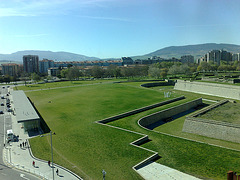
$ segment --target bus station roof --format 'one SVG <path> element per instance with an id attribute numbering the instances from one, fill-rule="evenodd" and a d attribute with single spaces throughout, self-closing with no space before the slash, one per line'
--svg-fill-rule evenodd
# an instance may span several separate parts
<path id="1" fill-rule="evenodd" d="M 14 91 L 10 93 L 12 93 L 13 101 L 16 117 L 18 123 L 23 122 L 29 121 L 40 120 L 40 118 L 35 110 L 27 97 L 24 92 L 25 91 L 20 90 L 18 91 Z"/>

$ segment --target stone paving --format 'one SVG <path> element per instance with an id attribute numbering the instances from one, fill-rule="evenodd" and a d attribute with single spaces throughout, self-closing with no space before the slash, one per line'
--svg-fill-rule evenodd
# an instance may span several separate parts
<path id="1" fill-rule="evenodd" d="M 155 162 L 153 162 L 137 170 L 136 171 L 146 180 L 199 180 L 199 179 L 193 176 L 186 174 L 174 169 L 168 167 Z"/>
<path id="2" fill-rule="evenodd" d="M 37 175 L 41 179 L 53 179 L 53 175 L 55 180 L 77 180 L 81 179 L 81 178 L 69 170 L 65 168 L 58 165 L 54 164 L 54 168 L 48 165 L 48 162 L 43 160 L 38 159 L 32 156 L 31 150 L 29 145 L 28 140 L 29 139 L 28 134 L 25 134 L 23 129 L 22 129 L 20 124 L 18 124 L 14 118 L 14 116 L 12 116 L 12 126 L 13 132 L 17 135 L 19 135 L 19 142 L 11 142 L 5 146 L 4 150 L 3 151 L 3 159 L 5 163 L 6 164 L 11 167 L 33 174 Z M 27 140 L 27 146 L 21 147 L 20 146 L 21 143 L 26 142 Z M 57 175 L 56 171 L 58 168 L 59 174 Z M 35 162 L 35 166 L 33 166 L 33 161 Z"/>
<path id="3" fill-rule="evenodd" d="M 24 133 L 24 129 L 21 127 L 21 123 L 17 123 L 16 115 L 15 117 L 11 112 L 7 112 L 3 115 L 10 116 L 11 116 L 12 125 L 12 129 L 14 133 L 14 134 L 19 136 L 19 141 L 17 142 L 11 142 L 9 143 L 5 142 L 5 146 L 3 150 L 3 159 L 4 163 L 10 167 L 30 173 L 34 175 L 35 175 L 41 179 L 45 179 L 66 180 L 78 180 L 82 178 L 79 176 L 67 169 L 56 164 L 54 164 L 54 167 L 49 166 L 47 161 L 35 158 L 32 154 L 31 149 L 29 145 L 28 139 L 30 138 L 27 133 Z M 26 146 L 20 146 L 23 142 L 27 142 Z M 14 104 L 13 102 L 12 107 L 14 110 Z M 33 161 L 35 162 L 35 166 L 33 166 Z M 10 100 L 12 100 L 12 97 L 10 96 Z M 58 169 L 58 173 L 57 175 L 57 171 Z"/>

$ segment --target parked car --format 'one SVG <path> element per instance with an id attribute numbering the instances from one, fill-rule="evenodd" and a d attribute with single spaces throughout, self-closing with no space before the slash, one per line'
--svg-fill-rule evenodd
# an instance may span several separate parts
<path id="1" fill-rule="evenodd" d="M 4 114 L 3 111 L 0 111 L 0 114 Z"/>
<path id="2" fill-rule="evenodd" d="M 4 106 L 4 103 L 1 103 L 1 106 Z"/>

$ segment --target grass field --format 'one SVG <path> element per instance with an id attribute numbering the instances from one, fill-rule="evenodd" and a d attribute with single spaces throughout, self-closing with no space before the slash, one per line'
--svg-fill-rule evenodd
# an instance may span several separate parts
<path id="1" fill-rule="evenodd" d="M 109 83 L 117 81 L 123 81 L 127 79 L 115 79 L 109 80 L 99 79 L 101 80 L 97 80 L 77 81 L 62 81 L 53 83 L 35 84 L 28 84 L 25 86 L 15 86 L 15 89 L 18 90 L 30 91 L 31 90 L 48 89 L 57 88 L 66 87 L 81 86 L 93 84 L 104 83 Z"/>
<path id="2" fill-rule="evenodd" d="M 240 104 L 238 103 L 233 103 L 229 102 L 227 103 L 222 105 L 209 111 L 206 113 L 199 116 L 200 118 L 207 119 L 211 119 L 213 120 L 226 122 L 236 124 L 240 124 Z"/>
<path id="3" fill-rule="evenodd" d="M 46 91 L 33 91 L 27 93 L 53 132 L 55 132 L 57 135 L 53 137 L 54 149 L 54 159 L 60 164 L 70 169 L 88 179 L 98 179 L 101 175 L 102 168 L 107 172 L 109 179 L 117 179 L 121 177 L 124 179 L 137 179 L 141 178 L 130 168 L 150 155 L 150 153 L 131 146 L 128 144 L 141 136 L 132 134 L 109 128 L 94 123 L 94 121 L 103 119 L 107 117 L 161 101 L 163 96 L 162 93 L 147 90 L 143 89 L 130 87 L 119 84 L 97 84 L 93 86 L 85 86 L 79 87 L 54 89 Z M 31 139 L 34 154 L 39 157 L 42 156 L 46 159 L 50 159 L 48 138 L 41 138 Z"/>
<path id="4" fill-rule="evenodd" d="M 107 127 L 94 123 L 94 121 L 98 120 L 144 106 L 165 100 L 163 96 L 164 91 L 172 91 L 172 97 L 176 97 L 184 94 L 187 98 L 178 102 L 173 103 L 176 105 L 193 99 L 200 96 L 193 93 L 186 93 L 173 90 L 170 86 L 147 89 L 138 86 L 142 83 L 128 83 L 120 84 L 102 83 L 93 85 L 79 86 L 72 88 L 68 88 L 50 89 L 46 91 L 33 91 L 27 93 L 51 129 L 56 134 L 53 138 L 54 154 L 54 161 L 70 169 L 86 179 L 100 179 L 102 169 L 106 170 L 108 179 L 141 179 L 141 177 L 130 168 L 152 154 L 148 152 L 131 146 L 128 144 L 141 136 L 138 135 Z M 143 133 L 148 134 L 152 141 L 142 146 L 157 151 L 162 158 L 158 160 L 158 162 L 201 178 L 221 179 L 225 179 L 227 170 L 240 171 L 238 164 L 240 157 L 240 152 L 234 151 L 173 137 L 159 133 L 148 131 L 142 128 L 137 125 L 137 120 L 146 115 L 168 107 L 174 106 L 171 104 L 138 114 L 110 123 L 110 124 Z M 48 136 L 43 138 L 33 138 L 30 142 L 35 156 L 50 160 L 50 141 Z M 165 132 L 181 136 L 181 124 L 184 120 L 180 118 L 176 121 L 172 121 L 154 130 L 161 132 Z M 209 96 L 204 96 L 204 98 L 221 99 Z M 201 138 L 199 135 L 195 138 Z"/>

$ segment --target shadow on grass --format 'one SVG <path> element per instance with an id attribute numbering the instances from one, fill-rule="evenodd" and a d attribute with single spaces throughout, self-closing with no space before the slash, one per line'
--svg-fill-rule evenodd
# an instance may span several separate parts
<path id="1" fill-rule="evenodd" d="M 29 100 L 36 112 L 40 118 L 40 127 L 44 134 L 45 133 L 49 133 L 50 131 L 50 129 L 45 121 L 41 115 L 36 108 L 34 104 L 28 96 L 28 98 Z M 37 129 L 36 131 L 34 130 L 32 131 L 30 131 L 28 132 L 30 137 L 33 136 L 39 135 L 36 133 L 40 133 L 39 132 Z"/>
<path id="2" fill-rule="evenodd" d="M 28 85 L 24 87 L 30 87 L 28 88 L 35 87 L 33 88 L 37 87 L 41 87 L 38 85 Z"/>
<path id="3" fill-rule="evenodd" d="M 162 125 L 173 121 L 177 119 L 187 115 L 203 108 L 209 105 L 204 103 L 194 108 L 192 108 L 186 111 L 180 113 L 173 116 L 171 116 L 167 118 L 156 122 L 157 123 L 150 124 L 150 125 L 145 128 L 147 128 L 151 130 L 152 130 Z"/>

